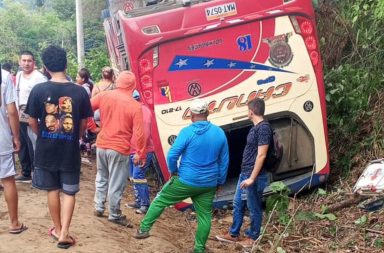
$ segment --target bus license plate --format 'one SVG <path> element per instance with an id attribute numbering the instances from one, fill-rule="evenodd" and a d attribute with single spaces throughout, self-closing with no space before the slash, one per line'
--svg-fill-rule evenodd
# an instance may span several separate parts
<path id="1" fill-rule="evenodd" d="M 216 6 L 210 7 L 205 9 L 206 15 L 208 21 L 218 19 L 224 17 L 232 16 L 237 14 L 237 11 L 235 2 L 231 3 Z"/>

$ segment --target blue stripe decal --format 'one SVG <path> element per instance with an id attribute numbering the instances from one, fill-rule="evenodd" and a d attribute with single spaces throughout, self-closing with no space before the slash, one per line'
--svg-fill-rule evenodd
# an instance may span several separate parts
<path id="1" fill-rule="evenodd" d="M 295 72 L 288 71 L 278 68 L 256 63 L 234 60 L 229 59 L 215 58 L 200 57 L 192 56 L 175 56 L 174 60 L 169 68 L 169 71 L 174 71 L 197 70 L 205 70 L 209 69 L 214 70 L 223 69 L 230 70 L 228 69 L 239 70 L 245 70 L 254 71 L 258 70 L 280 72 L 289 73 L 293 73 Z"/>

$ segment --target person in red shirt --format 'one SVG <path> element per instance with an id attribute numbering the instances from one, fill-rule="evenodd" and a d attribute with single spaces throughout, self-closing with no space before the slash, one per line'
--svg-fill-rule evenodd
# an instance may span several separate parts
<path id="1" fill-rule="evenodd" d="M 147 211 L 150 204 L 149 187 L 146 178 L 145 179 L 146 172 L 150 165 L 154 154 L 154 148 L 153 141 L 151 135 L 152 114 L 151 111 L 145 104 L 141 103 L 141 109 L 142 107 L 144 126 L 145 146 L 145 150 L 147 154 L 146 158 L 146 162 L 143 166 L 139 166 L 135 165 L 133 161 L 134 155 L 137 151 L 135 146 L 136 140 L 134 138 L 132 142 L 134 146 L 131 153 L 130 164 L 130 174 L 131 174 L 135 196 L 135 201 L 132 203 L 128 203 L 127 207 L 136 209 L 135 213 L 141 214 L 145 214 Z M 133 93 L 133 98 L 140 102 L 140 94 L 136 89 Z"/>
<path id="2" fill-rule="evenodd" d="M 134 146 L 130 138 L 136 139 L 135 148 L 136 152 L 133 156 L 133 164 L 145 164 L 146 157 L 144 141 L 144 127 L 142 110 L 139 102 L 135 101 L 132 97 L 132 93 L 136 86 L 136 79 L 134 74 L 129 71 L 122 71 L 116 80 L 117 88 L 100 93 L 91 99 L 92 108 L 94 111 L 100 109 L 100 117 L 101 129 L 97 137 L 96 143 L 97 151 L 97 173 L 95 183 L 96 187 L 95 198 L 95 210 L 94 214 L 99 217 L 103 216 L 105 209 L 104 205 L 108 195 L 109 211 L 109 221 L 125 226 L 132 226 L 120 209 L 120 203 L 127 181 L 129 174 L 128 168 L 130 161 L 131 150 Z"/>

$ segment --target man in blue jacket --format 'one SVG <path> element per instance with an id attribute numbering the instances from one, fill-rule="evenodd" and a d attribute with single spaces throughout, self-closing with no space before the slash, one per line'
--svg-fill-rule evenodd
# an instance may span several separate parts
<path id="1" fill-rule="evenodd" d="M 225 183 L 229 161 L 227 140 L 224 131 L 219 127 L 207 121 L 209 112 L 207 103 L 199 98 L 192 101 L 190 108 L 192 117 L 192 124 L 182 129 L 168 153 L 167 160 L 169 170 L 172 176 L 168 182 L 159 193 L 150 206 L 148 211 L 141 223 L 135 238 L 142 239 L 149 237 L 149 232 L 152 226 L 161 214 L 165 208 L 181 201 L 187 198 L 191 198 L 197 214 L 198 225 L 195 238 L 194 253 L 205 252 L 205 245 L 210 232 L 211 226 L 212 210 L 213 202 L 217 187 Z M 177 162 L 181 156 L 180 166 Z"/>

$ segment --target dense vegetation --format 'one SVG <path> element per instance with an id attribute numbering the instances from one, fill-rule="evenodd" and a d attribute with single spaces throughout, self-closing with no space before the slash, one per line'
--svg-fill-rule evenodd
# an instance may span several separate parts
<path id="1" fill-rule="evenodd" d="M 26 0 L 13 1 L 9 0 L 0 1 L 0 14 L 1 18 L 0 27 L 1 34 L 0 39 L 0 63 L 12 62 L 16 69 L 19 52 L 23 50 L 29 50 L 36 54 L 37 58 L 38 66 L 41 67 L 39 55 L 42 49 L 51 44 L 59 45 L 65 48 L 68 52 L 68 73 L 73 79 L 76 75 L 77 69 L 76 46 L 76 35 L 75 4 L 75 0 L 40 0 L 36 1 Z M 109 64 L 106 49 L 104 43 L 104 35 L 102 23 L 100 17 L 101 10 L 105 7 L 105 1 L 95 0 L 83 0 L 84 32 L 86 59 L 86 67 L 90 69 L 93 79 L 97 81 L 100 77 L 100 72 L 102 67 Z"/>
<path id="2" fill-rule="evenodd" d="M 321 39 L 327 97 L 328 123 L 330 132 L 331 166 L 336 175 L 347 176 L 353 167 L 361 167 L 368 160 L 384 156 L 384 130 L 383 126 L 384 120 L 383 110 L 379 104 L 384 92 L 384 74 L 383 70 L 384 56 L 384 1 L 368 0 L 343 0 L 341 1 L 322 1 L 319 6 L 318 17 L 319 32 Z"/>

